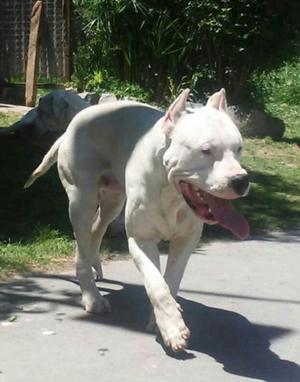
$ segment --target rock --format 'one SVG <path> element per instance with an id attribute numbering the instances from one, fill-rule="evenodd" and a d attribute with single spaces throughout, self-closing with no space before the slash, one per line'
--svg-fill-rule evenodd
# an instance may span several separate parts
<path id="1" fill-rule="evenodd" d="M 99 104 L 101 103 L 112 102 L 117 101 L 117 99 L 115 95 L 110 93 L 103 93 L 100 98 L 98 102 Z"/>
<path id="2" fill-rule="evenodd" d="M 283 135 L 285 131 L 285 127 L 284 123 L 280 118 L 274 117 L 262 110 L 255 108 L 248 110 L 240 106 L 231 106 L 228 108 L 230 116 L 233 118 L 240 129 L 243 136 L 246 137 L 254 137 L 263 138 L 269 136 L 275 140 L 279 140 Z"/>
<path id="3" fill-rule="evenodd" d="M 94 105 L 98 103 L 99 99 L 99 95 L 93 92 L 89 92 L 85 91 L 86 92 L 78 93 L 78 96 L 82 98 L 85 101 L 91 105 Z"/>

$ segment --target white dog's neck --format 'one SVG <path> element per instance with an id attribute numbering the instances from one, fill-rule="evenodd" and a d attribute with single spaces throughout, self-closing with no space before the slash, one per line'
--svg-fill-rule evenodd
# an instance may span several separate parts
<path id="1" fill-rule="evenodd" d="M 174 184 L 169 182 L 167 170 L 163 162 L 164 155 L 170 144 L 170 139 L 163 133 L 162 126 L 163 121 L 159 120 L 152 129 L 145 134 L 137 144 L 127 165 L 126 172 L 126 192 L 131 194 L 131 203 L 133 199 L 137 206 L 139 206 L 140 214 L 143 215 L 143 211 L 147 211 L 148 216 L 144 216 L 140 221 L 146 226 L 145 235 L 151 233 L 151 237 L 145 239 L 153 239 L 158 242 L 163 239 L 168 240 L 176 236 L 190 232 L 193 227 L 203 224 L 200 220 L 196 218 L 192 211 L 185 202 L 182 196 L 177 190 Z M 147 227 L 147 223 L 148 219 L 156 223 L 151 228 Z"/>

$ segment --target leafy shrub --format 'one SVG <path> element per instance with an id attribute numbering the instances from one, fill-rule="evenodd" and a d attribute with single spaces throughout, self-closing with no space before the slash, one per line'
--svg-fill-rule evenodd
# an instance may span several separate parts
<path id="1" fill-rule="evenodd" d="M 186 83 L 192 83 L 198 92 L 211 91 L 223 85 L 230 90 L 233 98 L 237 99 L 250 74 L 258 68 L 267 68 L 278 63 L 285 53 L 290 53 L 293 42 L 300 32 L 299 18 L 300 2 L 292 0 L 282 2 L 270 0 L 167 0 L 160 2 L 149 0 L 74 0 L 78 27 L 76 41 L 81 41 L 80 47 L 85 53 L 79 57 L 80 65 L 75 63 L 77 74 L 82 78 L 96 71 L 106 70 L 114 77 L 130 83 L 136 83 L 146 89 L 152 89 L 152 98 L 160 100 L 171 91 L 168 78 L 172 79 L 173 89 L 180 86 L 184 78 Z M 192 80 L 193 73 L 197 73 L 197 81 Z"/>
<path id="2" fill-rule="evenodd" d="M 257 72 L 253 73 L 250 80 L 252 87 L 252 91 L 254 96 L 259 98 L 262 103 L 275 103 L 277 104 L 286 103 L 290 105 L 300 105 L 300 60 L 289 62 L 285 62 L 279 67 L 273 70 Z"/>
<path id="3" fill-rule="evenodd" d="M 299 144 L 300 130 L 300 59 L 287 62 L 285 62 L 274 70 L 257 71 L 253 73 L 249 80 L 249 85 L 252 97 L 255 100 L 262 104 L 266 110 L 274 116 L 278 117 L 284 121 L 286 127 L 285 138 L 291 141 Z"/>
<path id="4" fill-rule="evenodd" d="M 104 71 L 95 71 L 87 80 L 85 85 L 86 90 L 96 92 L 97 94 L 106 93 L 113 93 L 117 98 L 124 99 L 128 98 L 137 100 L 141 102 L 147 102 L 149 99 L 149 93 L 148 93 L 138 85 L 124 81 L 119 80 L 109 75 Z"/>

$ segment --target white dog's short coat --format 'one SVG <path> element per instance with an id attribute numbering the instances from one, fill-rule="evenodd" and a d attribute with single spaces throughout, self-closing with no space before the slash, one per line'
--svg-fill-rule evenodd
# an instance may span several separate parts
<path id="1" fill-rule="evenodd" d="M 249 188 L 248 175 L 239 162 L 242 151 L 242 138 L 237 128 L 226 113 L 225 93 L 223 89 L 210 97 L 206 106 L 194 109 L 186 109 L 187 90 L 182 92 L 165 114 L 150 106 L 135 102 L 119 101 L 90 107 L 77 114 L 66 131 L 54 144 L 27 182 L 24 187 L 28 187 L 57 161 L 60 178 L 69 198 L 69 214 L 76 239 L 76 268 L 85 309 L 89 312 L 101 313 L 110 309 L 108 302 L 99 292 L 94 280 L 92 267 L 102 276 L 99 254 L 100 243 L 109 223 L 119 214 L 127 197 L 125 220 L 129 249 L 138 268 L 143 275 L 145 287 L 153 307 L 155 321 L 166 345 L 177 351 L 185 348 L 190 334 L 183 320 L 180 307 L 175 300 L 183 273 L 190 254 L 199 242 L 204 223 L 212 224 L 219 223 L 241 238 L 247 237 L 249 230 L 247 223 L 233 208 L 229 200 L 246 195 Z M 157 243 L 163 239 L 170 240 L 170 249 L 164 278 L 161 274 Z"/>

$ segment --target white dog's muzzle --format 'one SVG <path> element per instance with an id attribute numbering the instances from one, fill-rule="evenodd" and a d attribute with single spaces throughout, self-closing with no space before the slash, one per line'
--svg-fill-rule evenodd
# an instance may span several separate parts
<path id="1" fill-rule="evenodd" d="M 249 226 L 247 220 L 235 210 L 230 200 L 225 199 L 215 196 L 192 184 L 183 180 L 179 182 L 179 188 L 186 202 L 198 217 L 208 224 L 219 224 L 225 228 L 229 229 L 233 233 L 240 239 L 246 239 L 249 235 Z M 247 188 L 249 188 L 249 181 L 247 178 L 247 183 L 245 179 L 243 186 L 240 186 L 240 191 L 246 192 Z"/>

